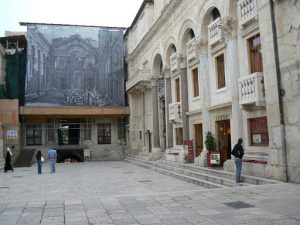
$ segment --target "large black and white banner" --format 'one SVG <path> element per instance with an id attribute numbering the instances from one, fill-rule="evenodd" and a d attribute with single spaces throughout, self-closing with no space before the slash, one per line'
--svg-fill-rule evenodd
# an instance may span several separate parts
<path id="1" fill-rule="evenodd" d="M 76 26 L 29 24 L 27 27 L 27 33 L 28 45 L 26 85 L 25 94 L 25 106 L 61 106 L 65 105 L 84 106 L 121 106 L 125 104 L 124 89 L 124 68 L 123 29 Z"/>

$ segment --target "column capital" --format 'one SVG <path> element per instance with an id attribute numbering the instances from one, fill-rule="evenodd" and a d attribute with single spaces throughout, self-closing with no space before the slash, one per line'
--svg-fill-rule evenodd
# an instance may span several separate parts
<path id="1" fill-rule="evenodd" d="M 163 68 L 162 73 L 163 71 L 163 77 L 167 79 L 167 78 L 171 78 L 171 72 L 170 68 L 164 65 Z"/>
<path id="2" fill-rule="evenodd" d="M 219 25 L 225 37 L 225 41 L 236 38 L 237 34 L 237 19 L 233 17 L 227 16 L 223 18 L 222 18 Z"/>
<path id="3" fill-rule="evenodd" d="M 208 41 L 206 39 L 202 38 L 198 38 L 197 45 L 199 49 L 199 54 L 202 55 L 207 55 L 208 51 Z"/>

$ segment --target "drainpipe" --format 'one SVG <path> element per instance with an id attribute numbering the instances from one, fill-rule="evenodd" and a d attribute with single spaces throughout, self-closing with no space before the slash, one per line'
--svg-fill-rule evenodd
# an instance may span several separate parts
<path id="1" fill-rule="evenodd" d="M 270 4 L 271 17 L 272 27 L 273 40 L 274 46 L 275 66 L 277 81 L 277 90 L 279 103 L 280 123 L 281 140 L 282 146 L 283 171 L 283 179 L 284 183 L 289 181 L 288 172 L 287 157 L 286 138 L 286 134 L 284 118 L 283 97 L 285 93 L 284 89 L 282 87 L 281 71 L 280 69 L 279 54 L 277 37 L 277 33 L 275 17 L 274 4 L 273 0 L 269 0 Z"/>

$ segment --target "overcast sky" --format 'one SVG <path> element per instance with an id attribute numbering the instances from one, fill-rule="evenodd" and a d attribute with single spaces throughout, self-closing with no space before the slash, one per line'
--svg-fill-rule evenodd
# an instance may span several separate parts
<path id="1" fill-rule="evenodd" d="M 0 37 L 4 36 L 4 31 L 26 31 L 26 27 L 19 25 L 19 22 L 30 22 L 45 23 L 66 24 L 89 25 L 119 27 L 129 27 L 138 11 L 138 10 L 144 0 L 85 0 L 81 1 L 77 0 L 0 0 L 1 9 L 0 12 Z"/>

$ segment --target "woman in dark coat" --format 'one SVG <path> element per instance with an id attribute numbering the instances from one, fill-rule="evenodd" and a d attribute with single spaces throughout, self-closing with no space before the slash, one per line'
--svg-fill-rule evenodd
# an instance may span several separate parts
<path id="1" fill-rule="evenodd" d="M 8 170 L 12 170 L 12 173 L 14 169 L 13 168 L 11 160 L 12 160 L 12 153 L 10 148 L 8 146 L 7 149 L 5 160 L 4 172 L 7 172 Z M 10 147 L 13 149 L 14 149 L 14 146 Z"/>

